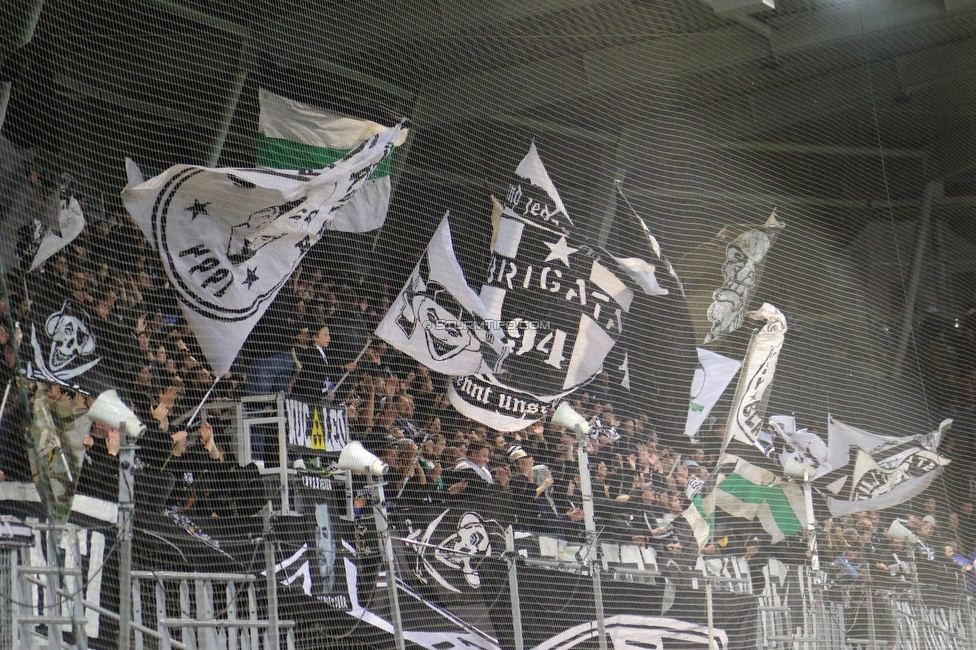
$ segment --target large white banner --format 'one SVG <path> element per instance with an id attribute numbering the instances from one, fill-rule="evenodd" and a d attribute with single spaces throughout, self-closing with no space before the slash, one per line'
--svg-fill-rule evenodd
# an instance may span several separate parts
<path id="1" fill-rule="evenodd" d="M 334 215 L 348 202 L 392 148 L 400 132 L 399 125 L 366 141 L 344 158 L 322 170 L 309 173 L 289 173 L 270 169 L 218 168 L 178 165 L 141 184 L 133 164 L 127 163 L 131 181 L 122 193 L 124 204 L 159 255 L 168 280 L 179 295 L 183 313 L 215 374 L 226 373 L 250 332 L 311 247 L 333 226 Z"/>

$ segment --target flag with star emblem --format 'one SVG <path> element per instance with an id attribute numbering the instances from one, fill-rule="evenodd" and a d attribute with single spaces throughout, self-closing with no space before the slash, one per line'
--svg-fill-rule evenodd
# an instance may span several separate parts
<path id="1" fill-rule="evenodd" d="M 659 296 L 668 294 L 657 282 L 654 266 L 638 258 L 620 258 L 575 238 L 571 230 L 573 223 L 533 144 L 516 170 L 516 179 L 505 198 L 493 235 L 492 255 L 480 295 L 491 320 L 498 323 L 507 341 L 508 355 L 494 372 L 471 376 L 457 376 L 449 387 L 449 396 L 455 408 L 465 415 L 499 430 L 517 430 L 544 416 L 553 402 L 588 383 L 603 368 L 603 363 L 624 328 L 626 318 L 637 295 Z"/>
<path id="2" fill-rule="evenodd" d="M 319 169 L 339 160 L 360 143 L 389 128 L 374 122 L 342 115 L 277 95 L 265 89 L 260 89 L 259 142 L 256 162 L 259 166 L 292 170 Z M 334 216 L 333 229 L 345 232 L 366 232 L 383 226 L 388 211 L 391 188 L 390 170 L 391 154 L 377 165 L 354 197 Z M 407 130 L 403 129 L 394 145 L 403 144 L 407 135 Z"/>
<path id="3" fill-rule="evenodd" d="M 399 125 L 369 138 L 340 160 L 321 170 L 289 173 L 267 169 L 217 168 L 178 165 L 141 184 L 134 164 L 127 162 L 130 182 L 121 194 L 124 204 L 159 255 L 170 283 L 177 290 L 184 316 L 194 332 L 214 373 L 226 374 L 249 333 L 310 248 L 327 230 L 336 229 L 335 217 L 385 159 L 402 131 Z"/>

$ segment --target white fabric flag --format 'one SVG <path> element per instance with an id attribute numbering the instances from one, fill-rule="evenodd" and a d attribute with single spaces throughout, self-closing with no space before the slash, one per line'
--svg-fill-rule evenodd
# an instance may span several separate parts
<path id="1" fill-rule="evenodd" d="M 395 348 L 409 355 L 432 370 L 449 375 L 470 375 L 493 370 L 505 349 L 501 333 L 491 321 L 488 310 L 479 296 L 468 285 L 455 255 L 449 222 L 446 214 L 403 291 L 396 298 L 376 331 L 377 335 Z"/>
<path id="2" fill-rule="evenodd" d="M 61 201 L 61 205 L 59 217 L 59 233 L 52 230 L 44 224 L 36 222 L 35 240 L 39 240 L 32 264 L 29 270 L 32 271 L 42 264 L 48 259 L 67 246 L 79 236 L 85 227 L 85 218 L 81 208 L 76 199 L 72 197 L 67 201 Z"/>
<path id="3" fill-rule="evenodd" d="M 399 126 L 372 137 L 344 158 L 329 167 L 308 173 L 287 173 L 265 169 L 223 168 L 214 169 L 180 164 L 139 185 L 135 176 L 122 192 L 123 203 L 159 255 L 171 285 L 178 292 L 184 316 L 194 333 L 214 373 L 226 374 L 249 333 L 305 255 L 326 230 L 335 229 L 334 216 L 370 176 L 372 169 L 387 156 L 400 132 Z"/>
<path id="4" fill-rule="evenodd" d="M 281 169 L 317 169 L 343 157 L 350 150 L 369 138 L 386 131 L 388 127 L 371 121 L 346 116 L 277 95 L 265 89 L 260 89 L 259 140 L 257 159 L 258 165 Z M 344 232 L 366 232 L 383 226 L 388 211 L 391 188 L 389 161 L 379 164 L 354 197 L 334 216 L 333 229 Z M 406 140 L 407 130 L 403 129 L 394 144 L 399 146 Z"/>
<path id="5" fill-rule="evenodd" d="M 739 361 L 725 357 L 709 350 L 702 348 L 696 348 L 700 367 L 696 369 L 691 389 L 691 397 L 685 430 L 686 436 L 693 437 L 708 417 L 711 411 L 742 365 Z"/>
<path id="6" fill-rule="evenodd" d="M 937 449 L 942 438 L 952 423 L 952 419 L 945 419 L 934 433 L 898 437 L 877 435 L 837 422 L 831 418 L 828 423 L 828 450 L 834 471 L 847 466 L 851 463 L 851 448 L 857 448 L 854 468 L 836 481 L 839 489 L 830 491 L 837 493 L 842 489 L 847 490 L 847 499 L 828 498 L 828 505 L 833 517 L 869 510 L 879 510 L 903 503 L 924 491 L 950 461 L 938 454 Z"/>
<path id="7" fill-rule="evenodd" d="M 785 316 L 773 305 L 765 302 L 759 310 L 748 314 L 751 318 L 767 320 L 766 324 L 754 334 L 746 354 L 726 428 L 722 451 L 723 456 L 730 442 L 734 440 L 751 447 L 756 445 L 764 419 L 764 413 L 780 352 L 784 343 L 787 324 Z"/>
<path id="8" fill-rule="evenodd" d="M 946 430 L 951 426 L 952 420 L 944 420 L 936 431 L 928 434 L 905 436 L 890 436 L 871 433 L 846 424 L 828 416 L 828 429 L 827 454 L 830 470 L 817 473 L 817 477 L 846 466 L 851 462 L 851 449 L 861 449 L 874 457 L 886 451 L 906 445 L 917 445 L 930 451 L 936 451 Z"/>
<path id="9" fill-rule="evenodd" d="M 572 226 L 574 225 L 568 214 L 564 205 L 542 161 L 534 141 L 529 151 L 515 170 L 516 175 L 529 180 L 533 184 L 545 191 L 552 201 L 557 211 L 562 213 Z M 517 200 L 511 202 L 518 204 Z"/>

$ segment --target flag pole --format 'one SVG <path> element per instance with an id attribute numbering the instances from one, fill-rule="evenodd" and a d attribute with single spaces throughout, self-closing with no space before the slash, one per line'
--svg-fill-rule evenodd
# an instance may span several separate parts
<path id="1" fill-rule="evenodd" d="M 0 421 L 1 423 L 4 417 L 5 411 L 12 385 L 13 379 L 11 379 L 7 383 L 2 400 L 2 403 L 0 403 Z"/>
<path id="2" fill-rule="evenodd" d="M 811 569 L 815 575 L 819 575 L 820 567 L 818 549 L 816 525 L 813 509 L 811 480 L 809 466 L 804 465 L 804 493 L 805 507 L 807 514 L 806 528 L 809 532 L 808 549 L 811 554 Z"/>
<path id="3" fill-rule="evenodd" d="M 186 426 L 187 430 L 192 424 L 194 420 L 204 404 L 210 396 L 216 385 L 219 381 L 221 377 L 218 375 L 215 379 L 211 386 L 206 393 L 201 401 L 197 406 L 193 413 L 187 422 Z"/>
<path id="4" fill-rule="evenodd" d="M 598 564 L 599 558 L 597 543 L 597 534 L 595 526 L 594 507 L 588 456 L 586 449 L 588 434 L 588 427 L 577 426 L 578 463 L 581 481 L 580 487 L 582 504 L 584 513 L 584 523 L 585 537 L 588 548 L 585 561 L 589 561 L 594 595 L 594 606 L 598 632 L 599 650 L 607 650 L 601 578 Z"/>
<path id="5" fill-rule="evenodd" d="M 359 362 L 372 342 L 372 335 L 370 335 L 365 346 L 361 350 L 353 361 L 353 369 L 346 372 L 335 385 L 330 393 L 330 397 L 334 396 L 337 392 L 339 388 L 356 369 Z"/>

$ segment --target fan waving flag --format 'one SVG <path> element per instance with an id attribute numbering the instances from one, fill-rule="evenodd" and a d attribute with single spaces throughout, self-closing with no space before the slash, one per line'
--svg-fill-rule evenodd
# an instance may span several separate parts
<path id="1" fill-rule="evenodd" d="M 469 375 L 492 371 L 506 351 L 501 335 L 489 320 L 488 312 L 478 295 L 468 285 L 455 255 L 449 222 L 446 214 L 405 287 L 395 300 L 375 333 L 393 347 L 409 355 L 430 369 L 448 375 Z"/>
<path id="2" fill-rule="evenodd" d="M 249 333 L 305 255 L 325 231 L 347 226 L 334 223 L 335 216 L 385 159 L 402 132 L 399 126 L 369 138 L 339 161 L 320 171 L 288 173 L 264 169 L 226 168 L 212 169 L 186 165 L 176 166 L 139 185 L 134 178 L 122 193 L 123 203 L 159 255 L 168 278 L 180 297 L 182 310 L 215 374 L 226 374 Z"/>
<path id="3" fill-rule="evenodd" d="M 386 131 L 388 127 L 369 121 L 342 115 L 277 95 L 265 89 L 260 89 L 259 141 L 256 164 L 276 169 L 297 170 L 320 169 L 340 160 L 352 149 L 369 138 Z M 391 156 L 387 156 L 374 169 L 355 196 L 335 215 L 333 229 L 345 232 L 366 232 L 383 226 L 388 211 L 391 189 L 390 168 Z M 393 145 L 398 146 L 404 142 L 408 132 L 403 128 Z"/>

